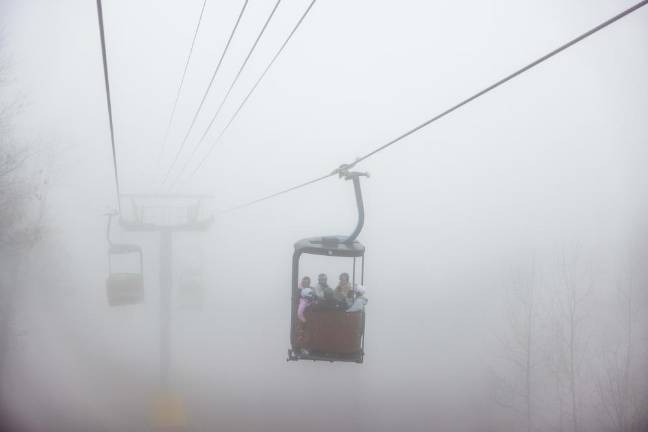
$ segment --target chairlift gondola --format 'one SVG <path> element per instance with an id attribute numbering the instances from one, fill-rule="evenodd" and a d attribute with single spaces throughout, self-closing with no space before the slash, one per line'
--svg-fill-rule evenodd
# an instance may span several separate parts
<path id="1" fill-rule="evenodd" d="M 360 260 L 359 283 L 364 285 L 364 261 L 365 247 L 357 238 L 364 224 L 364 208 L 359 178 L 369 174 L 356 172 L 350 172 L 345 165 L 338 169 L 339 176 L 353 182 L 358 212 L 358 220 L 355 230 L 348 236 L 326 236 L 302 239 L 295 243 L 292 264 L 291 313 L 291 328 L 290 335 L 291 347 L 288 351 L 288 361 L 307 360 L 332 362 L 336 361 L 362 363 L 364 358 L 365 310 L 351 312 L 334 308 L 307 308 L 305 315 L 307 321 L 302 324 L 298 317 L 297 311 L 301 293 L 299 285 L 300 269 L 300 259 L 303 254 L 347 258 L 353 258 L 352 286 L 355 292 L 356 282 L 356 262 Z M 299 332 L 308 334 L 306 338 L 299 338 Z"/>
<path id="2" fill-rule="evenodd" d="M 131 244 L 127 244 L 113 243 L 110 237 L 112 219 L 115 214 L 108 214 L 107 237 L 109 245 L 108 252 L 109 273 L 106 283 L 108 302 L 110 306 L 118 306 L 141 303 L 144 297 L 143 282 L 143 254 L 142 249 L 139 245 Z M 134 272 L 117 272 L 113 271 L 113 265 L 112 261 L 114 256 L 130 255 L 137 254 L 140 256 L 138 261 L 139 265 L 138 271 Z"/>

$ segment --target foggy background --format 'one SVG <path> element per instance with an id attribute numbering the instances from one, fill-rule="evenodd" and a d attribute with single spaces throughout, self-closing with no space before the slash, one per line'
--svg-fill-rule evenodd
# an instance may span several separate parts
<path id="1" fill-rule="evenodd" d="M 172 330 L 172 386 L 185 403 L 190 431 L 232 430 L 395 431 L 648 431 L 647 221 L 648 8 L 643 8 L 357 167 L 372 174 L 363 183 L 367 221 L 359 239 L 366 245 L 367 320 L 364 365 L 284 361 L 289 346 L 291 261 L 294 242 L 305 237 L 350 233 L 357 216 L 351 183 L 333 178 L 236 212 L 217 214 L 209 232 L 174 235 L 174 300 L 183 277 L 193 269 L 201 274 L 206 296 L 200 309 L 184 309 L 174 302 Z M 116 241 L 143 245 L 146 302 L 129 307 L 109 308 L 104 288 L 108 270 L 105 213 L 117 208 L 95 1 L 0 0 L 0 141 L 3 161 L 26 160 L 1 180 L 0 247 L 0 414 L 7 431 L 149 431 L 151 404 L 158 391 L 159 235 L 113 230 Z M 418 2 L 319 0 L 197 175 L 183 178 L 172 192 L 213 194 L 206 209 L 216 212 L 320 176 L 364 154 L 633 4 L 619 0 Z M 169 192 L 162 181 L 219 58 L 243 1 L 208 1 L 168 141 L 162 145 L 202 1 L 104 0 L 104 16 L 121 192 Z M 204 155 L 310 2 L 283 0 L 198 155 Z M 186 149 L 191 148 L 213 114 L 275 2 L 251 0 Z M 328 271 L 331 282 L 347 267 Z"/>

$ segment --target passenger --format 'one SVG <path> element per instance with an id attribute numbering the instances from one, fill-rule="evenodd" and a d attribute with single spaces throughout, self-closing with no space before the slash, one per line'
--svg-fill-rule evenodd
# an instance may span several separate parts
<path id="1" fill-rule="evenodd" d="M 302 355 L 308 355 L 309 351 L 306 347 L 308 346 L 310 338 L 306 326 L 306 318 L 304 314 L 307 308 L 316 303 L 316 298 L 315 293 L 312 288 L 308 287 L 302 288 L 297 312 L 298 320 L 295 327 L 296 333 L 296 350 Z"/>
<path id="2" fill-rule="evenodd" d="M 355 298 L 350 306 L 347 310 L 347 312 L 352 312 L 363 311 L 365 306 L 368 301 L 365 296 L 365 286 L 360 285 L 355 288 Z"/>
<path id="3" fill-rule="evenodd" d="M 302 289 L 297 313 L 298 317 L 301 322 L 306 322 L 306 319 L 304 315 L 305 309 L 315 303 L 316 299 L 315 293 L 311 287 L 306 287 Z"/>
<path id="4" fill-rule="evenodd" d="M 310 277 L 306 276 L 305 275 L 302 279 L 301 283 L 300 281 L 299 289 L 302 290 L 306 288 L 311 288 L 310 283 L 311 285 L 311 281 Z"/>
<path id="5" fill-rule="evenodd" d="M 318 275 L 318 283 L 314 290 L 316 296 L 318 300 L 323 301 L 331 301 L 334 297 L 334 293 L 333 289 L 328 286 L 327 281 L 327 275 L 323 273 Z"/>
<path id="6" fill-rule="evenodd" d="M 341 273 L 339 277 L 339 281 L 338 285 L 335 290 L 335 298 L 338 303 L 345 308 L 350 306 L 353 302 L 353 290 L 349 281 L 349 273 Z"/>

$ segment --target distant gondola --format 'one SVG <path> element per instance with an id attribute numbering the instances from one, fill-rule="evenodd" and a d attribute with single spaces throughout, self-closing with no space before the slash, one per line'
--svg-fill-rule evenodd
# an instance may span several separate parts
<path id="1" fill-rule="evenodd" d="M 108 214 L 107 237 L 109 246 L 108 251 L 109 274 L 106 282 L 106 286 L 108 302 L 110 306 L 118 306 L 141 303 L 144 297 L 143 280 L 143 254 L 140 246 L 132 244 L 119 244 L 113 243 L 110 237 L 110 232 L 112 220 L 114 214 Z M 113 271 L 112 257 L 116 255 L 129 255 L 132 254 L 139 254 L 139 270 L 136 272 L 117 272 Z"/>

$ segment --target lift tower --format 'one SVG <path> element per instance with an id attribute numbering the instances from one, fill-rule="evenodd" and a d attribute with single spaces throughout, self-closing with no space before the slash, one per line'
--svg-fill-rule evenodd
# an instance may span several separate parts
<path id="1" fill-rule="evenodd" d="M 159 334 L 159 383 L 162 394 L 172 395 L 170 378 L 171 360 L 171 325 L 172 315 L 171 310 L 173 266 L 173 238 L 175 233 L 204 232 L 211 228 L 214 218 L 204 214 L 203 202 L 211 197 L 206 195 L 172 194 L 122 194 L 122 209 L 120 224 L 125 231 L 158 233 L 160 238 L 159 249 L 159 283 L 160 293 Z M 170 409 L 162 408 L 161 411 L 183 411 L 182 408 L 176 409 Z M 170 423 L 183 423 L 184 421 L 171 418 Z M 179 429 L 184 429 L 182 425 L 172 425 Z M 184 417 L 184 413 L 179 413 L 177 417 Z"/>

